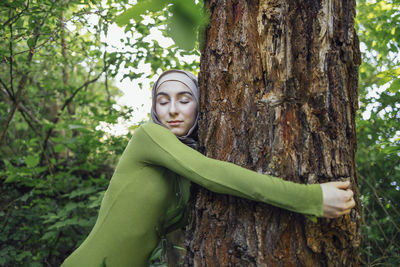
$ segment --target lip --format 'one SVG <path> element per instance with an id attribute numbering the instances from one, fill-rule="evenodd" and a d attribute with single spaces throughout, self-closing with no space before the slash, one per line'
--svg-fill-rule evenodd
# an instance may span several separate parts
<path id="1" fill-rule="evenodd" d="M 177 126 L 183 123 L 183 121 L 178 120 L 174 120 L 172 121 L 168 121 L 168 124 L 172 126 Z"/>

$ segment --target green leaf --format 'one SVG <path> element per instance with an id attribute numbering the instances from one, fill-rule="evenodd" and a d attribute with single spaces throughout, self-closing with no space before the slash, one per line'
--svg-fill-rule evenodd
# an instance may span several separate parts
<path id="1" fill-rule="evenodd" d="M 159 11 L 165 8 L 169 3 L 169 1 L 161 0 L 138 0 L 137 4 L 127 10 L 121 14 L 116 17 L 115 21 L 117 25 L 121 27 L 129 23 L 130 19 L 134 19 L 136 23 L 142 20 L 142 15 L 144 15 L 148 12 L 154 12 Z"/>
<path id="2" fill-rule="evenodd" d="M 178 13 L 173 15 L 168 22 L 168 32 L 171 37 L 178 46 L 186 50 L 192 50 L 195 46 L 197 35 L 196 31 L 195 26 Z"/>
<path id="3" fill-rule="evenodd" d="M 196 4 L 194 1 L 180 0 L 167 1 L 159 0 L 142 0 L 123 13 L 116 17 L 116 21 L 119 26 L 129 25 L 130 19 L 134 19 L 136 23 L 140 23 L 143 20 L 142 15 L 146 15 L 150 12 L 157 12 L 162 10 L 168 6 L 168 10 L 172 13 L 172 16 L 167 18 L 168 34 L 180 48 L 190 51 L 194 49 L 197 41 L 198 30 L 204 26 L 207 21 L 207 17 L 200 4 Z M 137 30 L 144 35 L 149 34 L 149 29 L 145 30 L 141 27 L 136 27 Z"/>
<path id="4" fill-rule="evenodd" d="M 4 182 L 7 183 L 11 183 L 17 181 L 18 181 L 18 176 L 14 175 L 8 175 Z"/>
<path id="5" fill-rule="evenodd" d="M 27 44 L 30 49 L 32 49 L 35 45 L 35 40 L 32 38 L 31 38 L 27 40 Z"/>
<path id="6" fill-rule="evenodd" d="M 88 187 L 89 188 L 85 188 L 79 189 L 74 191 L 69 194 L 69 198 L 71 199 L 75 198 L 79 196 L 84 196 L 92 194 L 94 192 L 96 192 L 96 188 Z"/>
<path id="7" fill-rule="evenodd" d="M 57 236 L 57 232 L 53 231 L 49 231 L 51 232 L 47 232 L 40 238 L 43 240 L 52 240 L 56 238 Z"/>
<path id="8" fill-rule="evenodd" d="M 54 152 L 58 153 L 61 152 L 65 151 L 66 147 L 65 146 L 61 144 L 57 144 L 54 148 Z"/>
<path id="9" fill-rule="evenodd" d="M 388 89 L 391 93 L 395 93 L 399 91 L 400 89 L 400 78 L 398 78 L 393 81 Z"/>
<path id="10" fill-rule="evenodd" d="M 20 198 L 22 199 L 19 199 L 23 202 L 24 202 L 29 198 L 31 194 L 29 193 L 25 194 Z"/>
<path id="11" fill-rule="evenodd" d="M 194 49 L 197 40 L 198 34 L 199 29 L 203 28 L 207 24 L 208 20 L 207 15 L 202 8 L 201 5 L 197 4 L 193 1 L 179 0 L 175 0 L 173 5 L 170 8 L 173 15 L 167 20 L 168 28 L 168 32 L 172 38 L 179 47 L 189 51 Z"/>
<path id="12" fill-rule="evenodd" d="M 31 168 L 37 166 L 39 162 L 40 159 L 38 155 L 30 155 L 26 157 L 25 158 L 25 162 L 27 166 Z"/>

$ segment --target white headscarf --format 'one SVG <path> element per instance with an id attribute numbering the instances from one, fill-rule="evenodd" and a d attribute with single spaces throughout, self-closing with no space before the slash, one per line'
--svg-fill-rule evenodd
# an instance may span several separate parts
<path id="1" fill-rule="evenodd" d="M 171 69 L 162 73 L 154 84 L 152 88 L 152 97 L 151 118 L 153 122 L 166 127 L 160 121 L 157 116 L 156 111 L 156 95 L 158 87 L 163 83 L 167 81 L 178 81 L 186 85 L 192 92 L 199 108 L 199 91 L 197 77 L 188 71 Z M 193 148 L 197 149 L 197 125 L 199 114 L 199 109 L 197 109 L 197 113 L 196 118 L 194 123 L 187 133 L 183 136 L 178 136 L 178 138 L 185 144 Z"/>

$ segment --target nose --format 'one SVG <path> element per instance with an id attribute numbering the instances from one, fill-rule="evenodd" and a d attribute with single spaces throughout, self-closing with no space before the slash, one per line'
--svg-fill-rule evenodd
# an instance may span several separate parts
<path id="1" fill-rule="evenodd" d="M 178 113 L 177 107 L 176 105 L 176 101 L 172 101 L 170 102 L 169 113 L 172 115 L 174 115 Z"/>

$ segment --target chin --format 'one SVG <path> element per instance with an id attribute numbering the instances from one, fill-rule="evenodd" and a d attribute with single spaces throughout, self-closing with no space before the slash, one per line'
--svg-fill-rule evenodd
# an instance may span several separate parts
<path id="1" fill-rule="evenodd" d="M 188 132 L 183 131 L 179 129 L 172 129 L 171 132 L 178 137 L 183 136 Z"/>

